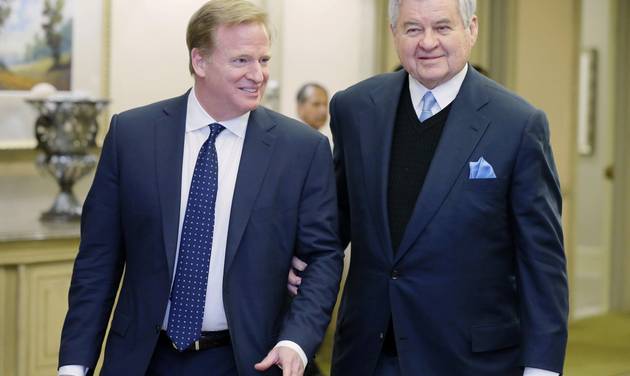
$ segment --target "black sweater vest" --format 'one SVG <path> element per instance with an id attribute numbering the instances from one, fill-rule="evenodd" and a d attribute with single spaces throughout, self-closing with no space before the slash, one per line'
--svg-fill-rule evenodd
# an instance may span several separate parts
<path id="1" fill-rule="evenodd" d="M 421 123 L 417 117 L 412 104 L 407 82 L 406 82 L 399 101 L 395 123 L 391 148 L 388 187 L 388 215 L 392 245 L 395 253 L 398 248 L 406 227 L 410 219 L 439 141 L 450 110 L 450 105 L 446 106 L 443 110 Z"/>

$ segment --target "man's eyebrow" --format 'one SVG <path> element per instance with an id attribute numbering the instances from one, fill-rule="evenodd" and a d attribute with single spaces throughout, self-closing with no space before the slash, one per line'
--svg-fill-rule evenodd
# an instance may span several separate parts
<path id="1" fill-rule="evenodd" d="M 443 18 L 438 20 L 434 23 L 437 24 L 450 24 L 452 23 L 451 19 L 447 18 Z"/>
<path id="2" fill-rule="evenodd" d="M 404 27 L 415 26 L 419 26 L 419 22 L 413 21 L 408 21 L 403 24 Z"/>

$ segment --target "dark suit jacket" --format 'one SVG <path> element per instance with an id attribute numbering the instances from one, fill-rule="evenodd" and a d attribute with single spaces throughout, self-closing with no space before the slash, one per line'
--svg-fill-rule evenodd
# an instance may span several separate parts
<path id="1" fill-rule="evenodd" d="M 550 146 L 547 120 L 542 112 L 470 68 L 452 107 L 425 181 L 398 250 L 392 251 L 387 211 L 388 170 L 393 127 L 401 90 L 407 90 L 404 71 L 371 78 L 335 95 L 331 103 L 331 127 L 333 131 L 343 245 L 352 241 L 352 257 L 338 320 L 333 359 L 333 375 L 371 375 L 378 359 L 390 316 L 393 320 L 402 375 L 411 376 L 475 375 L 484 376 L 522 375 L 522 366 L 561 371 L 567 336 L 568 297 L 561 220 L 561 193 Z M 469 180 L 469 162 L 477 161 L 481 156 L 492 165 L 497 179 Z"/>
<path id="2" fill-rule="evenodd" d="M 253 368 L 280 339 L 292 340 L 300 345 L 308 357 L 312 357 L 323 336 L 336 298 L 342 265 L 342 256 L 336 231 L 337 227 L 336 197 L 331 154 L 327 140 L 309 127 L 260 106 L 250 114 L 233 198 L 227 243 L 223 288 L 223 298 L 239 375 L 260 375 Z M 76 364 L 95 367 L 123 270 L 122 285 L 107 340 L 103 375 L 144 374 L 153 352 L 164 316 L 173 275 L 179 221 L 181 176 L 187 101 L 187 94 L 179 97 L 122 113 L 113 117 L 93 184 L 83 209 L 80 250 L 75 263 L 69 297 L 69 308 L 61 338 L 60 365 Z M 287 313 L 283 310 L 286 294 L 286 277 L 294 253 L 310 264 L 300 291 Z M 270 375 L 279 372 L 275 366 Z"/>

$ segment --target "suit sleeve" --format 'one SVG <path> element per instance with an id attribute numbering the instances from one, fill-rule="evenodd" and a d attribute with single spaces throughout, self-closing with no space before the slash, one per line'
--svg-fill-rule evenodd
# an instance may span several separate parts
<path id="1" fill-rule="evenodd" d="M 117 117 L 113 116 L 109 131 L 105 139 L 99 163 L 94 180 L 84 204 L 81 222 L 81 241 L 78 254 L 75 260 L 68 301 L 69 306 L 62 331 L 59 361 L 59 366 L 77 364 L 94 369 L 100 353 L 101 347 L 124 265 L 124 250 L 121 227 L 118 194 L 119 177 L 116 145 Z"/>
<path id="2" fill-rule="evenodd" d="M 289 340 L 296 343 L 302 348 L 309 359 L 313 356 L 322 339 L 331 317 L 332 310 L 337 297 L 342 269 L 343 256 L 337 234 L 337 212 L 333 170 L 330 149 L 326 138 L 322 136 L 315 150 L 303 188 L 299 208 L 296 244 L 296 256 L 308 263 L 308 267 L 304 273 L 298 295 L 292 301 L 288 315 L 279 337 L 280 340 Z"/>
<path id="3" fill-rule="evenodd" d="M 521 314 L 522 344 L 522 360 L 524 366 L 557 372 L 562 372 L 567 338 L 568 292 L 566 268 L 561 221 L 561 191 L 549 141 L 549 131 L 546 117 L 542 112 L 537 111 L 531 115 L 523 132 L 521 142 L 515 163 L 510 195 L 516 248 L 517 280 Z"/>
<path id="4" fill-rule="evenodd" d="M 342 249 L 346 248 L 350 241 L 350 228 L 351 230 L 348 190 L 347 186 L 345 166 L 345 160 L 342 133 L 339 122 L 338 115 L 336 108 L 337 97 L 335 95 L 330 102 L 330 116 L 331 114 L 330 126 L 333 137 L 333 143 L 334 147 L 333 156 L 334 168 L 336 179 L 337 195 L 338 199 L 339 233 Z"/>

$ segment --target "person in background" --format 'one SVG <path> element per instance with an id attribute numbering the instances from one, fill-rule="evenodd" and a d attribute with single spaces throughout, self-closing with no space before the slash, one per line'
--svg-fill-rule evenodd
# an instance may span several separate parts
<path id="1" fill-rule="evenodd" d="M 259 105 L 269 76 L 270 44 L 266 12 L 244 0 L 213 0 L 203 5 L 191 18 L 187 30 L 190 69 L 195 85 L 184 95 L 114 115 L 103 146 L 100 162 L 83 210 L 80 248 L 75 263 L 69 294 L 69 306 L 61 337 L 59 376 L 93 374 L 111 315 L 101 375 L 207 375 L 220 376 L 269 375 L 300 376 L 324 336 L 338 291 L 343 259 L 337 235 L 337 206 L 331 154 L 326 138 L 308 127 Z M 294 255 L 309 262 L 309 272 L 303 276 L 301 293 L 286 307 L 286 274 Z M 112 316 L 112 308 L 120 285 L 120 293 Z"/>
<path id="2" fill-rule="evenodd" d="M 303 122 L 317 130 L 321 130 L 325 126 L 328 119 L 328 94 L 325 88 L 320 84 L 311 82 L 303 85 L 299 89 L 296 97 L 297 107 L 297 112 L 299 117 Z"/>
<path id="3" fill-rule="evenodd" d="M 299 89 L 296 97 L 297 107 L 297 112 L 300 120 L 323 134 L 328 138 L 332 148 L 332 135 L 329 127 L 327 123 L 328 119 L 328 101 L 329 99 L 327 91 L 322 85 L 313 82 L 305 84 Z"/>

